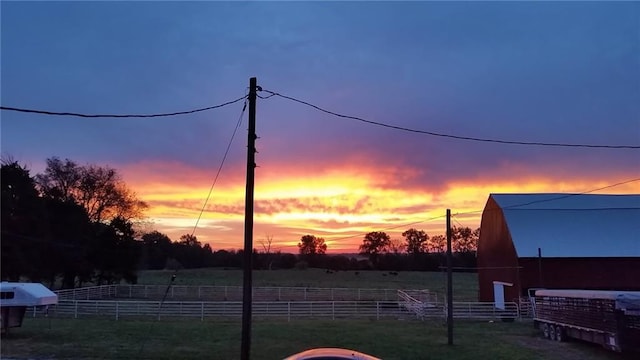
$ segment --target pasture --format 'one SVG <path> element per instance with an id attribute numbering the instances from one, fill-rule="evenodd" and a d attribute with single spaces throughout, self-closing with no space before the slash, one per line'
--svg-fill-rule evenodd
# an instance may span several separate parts
<path id="1" fill-rule="evenodd" d="M 329 274 L 323 269 L 315 269 L 293 270 L 254 270 L 253 275 L 253 286 L 258 287 L 304 287 L 327 288 L 360 288 L 383 289 L 427 289 L 440 295 L 446 294 L 446 272 L 401 272 L 396 276 L 392 275 L 385 271 L 361 271 L 356 275 L 356 271 L 340 271 Z M 178 270 L 174 285 L 205 285 L 228 286 L 242 286 L 242 271 L 238 269 L 225 270 L 221 269 Z M 453 278 L 454 299 L 460 301 L 477 301 L 477 294 L 478 290 L 477 275 L 473 273 L 454 273 Z M 138 284 L 165 285 L 169 283 L 173 271 L 164 270 L 160 271 L 140 271 Z"/>
<path id="2" fill-rule="evenodd" d="M 360 320 L 302 320 L 293 322 L 271 321 L 253 321 L 251 359 L 275 360 L 310 347 L 331 346 L 353 348 L 385 359 L 484 360 L 506 359 L 515 360 L 543 359 L 554 360 L 613 360 L 619 357 L 595 346 L 584 344 L 551 342 L 538 337 L 530 322 L 503 323 L 499 322 L 455 322 L 454 347 L 447 346 L 446 325 L 441 321 L 426 322 L 387 320 L 376 321 Z M 116 321 L 89 319 L 37 319 L 27 318 L 22 329 L 15 329 L 8 338 L 2 339 L 1 358 L 26 359 L 217 359 L 231 360 L 239 358 L 241 321 L 205 322 L 184 320 L 164 321 Z"/>
<path id="3" fill-rule="evenodd" d="M 533 328 L 531 321 L 501 322 L 455 320 L 455 346 L 447 346 L 447 326 L 440 317 L 423 321 L 386 319 L 377 320 L 363 319 L 296 319 L 292 320 L 253 318 L 251 359 L 281 359 L 288 355 L 313 347 L 342 347 L 354 349 L 386 359 L 521 359 L 613 360 L 621 357 L 596 346 L 582 343 L 558 343 L 542 339 Z M 2 339 L 0 358 L 19 359 L 239 359 L 241 326 L 239 318 L 197 320 L 181 318 L 164 318 L 159 321 L 152 318 L 116 320 L 94 317 L 82 318 L 32 317 L 27 315 L 22 328 L 13 329 L 10 334 Z M 328 273 L 319 269 L 297 270 L 253 271 L 254 286 L 393 289 L 428 289 L 440 296 L 446 292 L 445 273 L 404 272 L 394 275 L 378 271 Z M 198 285 L 239 286 L 242 282 L 242 270 L 200 269 L 179 271 L 173 285 Z M 454 299 L 458 301 L 475 301 L 477 297 L 477 279 L 475 274 L 454 273 Z M 173 271 L 144 271 L 139 274 L 139 284 L 168 285 Z"/>

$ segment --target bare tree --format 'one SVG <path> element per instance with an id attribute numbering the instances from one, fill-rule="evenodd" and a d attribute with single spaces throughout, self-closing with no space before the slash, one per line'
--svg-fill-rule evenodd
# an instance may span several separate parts
<path id="1" fill-rule="evenodd" d="M 273 235 L 267 234 L 264 239 L 260 239 L 260 243 L 263 249 L 263 254 L 264 252 L 268 265 L 268 270 L 272 269 L 273 260 L 271 254 L 271 246 L 273 242 Z"/>
<path id="2" fill-rule="evenodd" d="M 406 248 L 406 244 L 401 240 L 396 238 L 390 240 L 389 249 L 391 253 L 395 254 L 399 254 L 404 252 Z"/>
<path id="3" fill-rule="evenodd" d="M 271 247 L 273 240 L 273 235 L 267 234 L 264 239 L 262 239 L 259 241 L 263 249 L 263 252 L 268 255 L 271 253 Z"/>

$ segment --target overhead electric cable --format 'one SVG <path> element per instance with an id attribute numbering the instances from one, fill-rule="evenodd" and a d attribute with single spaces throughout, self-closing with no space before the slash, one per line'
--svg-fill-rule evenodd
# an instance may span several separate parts
<path id="1" fill-rule="evenodd" d="M 409 226 L 434 220 L 447 217 L 445 216 L 447 215 L 443 215 L 435 217 L 434 217 L 427 219 L 413 222 L 389 227 L 381 229 L 375 231 L 386 231 Z M 367 233 L 363 233 L 347 236 L 342 237 L 334 239 L 329 239 L 332 241 L 338 241 L 366 235 L 368 232 Z"/>
<path id="2" fill-rule="evenodd" d="M 166 117 L 189 114 L 211 110 L 233 104 L 247 98 L 245 96 L 217 105 L 190 110 L 168 113 L 144 114 L 90 114 L 70 112 L 56 112 L 52 111 L 31 109 L 12 107 L 0 106 L 0 110 L 46 115 L 57 116 L 67 116 L 87 118 L 145 118 Z"/>
<path id="3" fill-rule="evenodd" d="M 262 89 L 267 93 L 311 107 L 317 110 L 334 116 L 358 121 L 374 125 L 408 132 L 428 135 L 432 136 L 479 142 L 495 143 L 515 145 L 544 146 L 583 148 L 597 148 L 620 149 L 640 149 L 640 145 L 608 145 L 586 144 L 556 143 L 539 142 L 517 141 L 494 139 L 481 138 L 455 135 L 434 132 L 403 127 L 370 120 L 359 117 L 341 114 L 320 107 L 309 102 L 268 90 Z"/>
<path id="4" fill-rule="evenodd" d="M 204 203 L 195 224 L 191 235 L 194 235 L 210 197 L 215 186 L 225 162 L 234 138 L 236 133 L 242 122 L 242 119 L 246 109 L 247 105 L 247 100 L 245 100 L 242 110 L 236 125 L 232 133 L 231 137 L 224 154 L 221 162 L 214 179 Z"/>
<path id="5" fill-rule="evenodd" d="M 640 181 L 640 178 L 634 178 L 620 182 L 578 193 L 574 193 L 562 195 L 546 199 L 536 200 L 524 203 L 507 206 L 501 209 L 513 209 L 533 204 L 545 202 L 554 201 L 570 197 L 583 195 L 606 189 L 615 187 L 633 182 Z M 584 208 L 583 210 L 614 210 L 633 209 L 637 208 L 592 208 L 588 209 Z M 453 214 L 452 217 L 483 212 L 485 210 L 476 210 L 472 211 Z M 538 210 L 581 210 L 579 209 L 535 209 Z"/>
<path id="6" fill-rule="evenodd" d="M 564 195 L 542 200 L 527 202 L 529 203 L 518 204 L 506 207 L 504 207 L 509 209 L 529 205 L 534 203 L 552 201 L 561 199 L 573 196 L 577 196 L 591 193 L 597 191 L 606 189 L 626 184 L 637 181 L 640 181 L 640 177 L 605 186 L 578 193 Z M 565 209 L 555 208 L 538 209 L 536 210 L 559 211 L 580 210 L 591 211 L 614 210 L 637 210 L 640 208 L 633 207 L 629 208 L 569 208 Z M 400 228 L 444 218 L 446 218 L 446 215 L 442 215 L 414 222 L 384 228 L 377 231 L 385 231 Z M 452 214 L 452 217 L 459 225 L 465 227 L 454 218 L 460 215 L 464 215 L 477 213 L 481 213 L 485 210 L 476 210 L 472 211 Z M 338 241 L 366 235 L 368 233 L 363 233 L 331 239 L 333 241 Z"/>

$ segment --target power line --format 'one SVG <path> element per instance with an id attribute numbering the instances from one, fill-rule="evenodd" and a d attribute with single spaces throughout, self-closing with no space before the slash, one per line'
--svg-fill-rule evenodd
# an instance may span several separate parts
<path id="1" fill-rule="evenodd" d="M 246 98 L 246 94 L 245 96 L 217 105 L 201 108 L 191 110 L 168 113 L 144 114 L 89 114 L 70 112 L 56 112 L 52 111 L 31 109 L 11 107 L 0 106 L 0 110 L 46 115 L 57 116 L 67 116 L 87 118 L 145 118 L 166 117 L 189 114 L 211 110 L 233 104 Z"/>
<path id="2" fill-rule="evenodd" d="M 579 193 L 564 195 L 542 200 L 527 202 L 527 203 L 512 205 L 502 209 L 509 209 L 529 205 L 534 203 L 552 201 L 574 196 L 585 195 L 593 192 L 618 186 L 633 182 L 640 181 L 640 177 L 624 181 L 598 188 L 593 189 Z M 561 209 L 557 208 L 537 209 L 540 210 L 554 211 L 558 210 L 571 211 L 579 210 L 592 211 L 615 210 L 636 210 L 640 209 L 635 207 L 627 208 L 619 208 L 610 207 L 606 208 L 573 208 Z M 442 215 L 414 222 L 384 228 L 378 231 L 386 231 L 418 224 L 443 218 L 447 215 Z M 477 213 L 481 213 L 485 210 L 476 210 L 472 211 L 452 214 L 452 218 L 462 227 L 464 227 L 455 217 L 460 215 L 464 215 Z M 338 241 L 366 235 L 368 233 L 363 233 L 359 234 L 347 236 L 334 239 L 330 241 Z"/>
<path id="3" fill-rule="evenodd" d="M 434 220 L 444 218 L 446 217 L 446 215 L 442 215 L 440 216 L 434 217 L 427 219 L 413 222 L 389 227 L 378 230 L 379 231 L 386 231 L 409 226 Z M 365 233 L 363 233 L 347 236 L 342 237 L 334 239 L 329 239 L 332 241 L 339 241 L 348 239 L 361 236 L 367 235 L 369 232 Z"/>
<path id="4" fill-rule="evenodd" d="M 639 145 L 607 145 L 585 144 L 556 143 L 517 141 L 481 138 L 455 135 L 415 129 L 373 121 L 359 117 L 346 115 L 327 110 L 311 103 L 275 92 L 262 89 L 272 96 L 276 96 L 302 104 L 313 108 L 320 111 L 334 116 L 358 121 L 374 125 L 408 132 L 428 135 L 432 136 L 471 141 L 493 143 L 516 145 L 543 146 L 563 147 L 584 148 L 597 148 L 620 149 L 640 149 Z"/>
<path id="5" fill-rule="evenodd" d="M 245 112 L 247 105 L 246 95 L 245 100 L 241 113 L 237 122 L 236 126 L 233 131 L 230 139 L 215 177 L 209 191 L 202 208 L 200 212 L 191 234 L 193 236 L 197 228 L 212 192 L 215 185 L 216 184 L 222 169 L 225 162 L 234 138 L 237 131 L 241 124 L 243 116 Z"/>
<path id="6" fill-rule="evenodd" d="M 516 208 L 544 202 L 555 201 L 575 196 L 585 195 L 590 193 L 615 187 L 638 181 L 640 181 L 640 177 L 627 180 L 605 186 L 585 191 L 579 193 L 567 194 L 545 199 L 536 200 L 524 203 L 507 206 L 501 209 L 512 209 Z M 454 217 L 460 215 L 465 215 L 477 213 L 481 213 L 485 210 L 475 210 L 467 212 L 457 213 L 451 216 Z M 593 208 L 591 209 L 582 209 L 585 210 L 613 210 L 632 209 L 636 208 Z M 560 209 L 538 209 L 541 210 L 562 210 Z M 581 210 L 579 209 L 561 209 L 564 210 Z"/>

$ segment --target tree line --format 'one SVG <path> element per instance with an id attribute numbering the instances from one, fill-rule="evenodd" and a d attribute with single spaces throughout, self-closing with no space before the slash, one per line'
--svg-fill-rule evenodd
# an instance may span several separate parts
<path id="1" fill-rule="evenodd" d="M 213 250 L 209 244 L 202 244 L 193 234 L 184 234 L 176 242 L 159 231 L 144 232 L 138 231 L 136 225 L 144 220 L 144 212 L 148 207 L 124 182 L 116 170 L 106 166 L 80 165 L 72 160 L 53 157 L 46 160 L 46 167 L 43 172 L 32 176 L 29 169 L 12 159 L 3 159 L 1 169 L 1 280 L 16 281 L 26 279 L 64 288 L 71 288 L 88 283 L 97 284 L 117 283 L 121 281 L 136 283 L 139 269 L 172 269 L 212 267 L 242 268 L 243 250 Z M 281 269 L 317 267 L 335 270 L 437 270 L 444 264 L 445 238 L 440 235 L 429 237 L 423 230 L 409 229 L 402 234 L 404 241 L 392 239 L 385 232 L 372 232 L 365 235 L 359 250 L 361 256 L 326 255 L 327 246 L 322 238 L 311 235 L 301 236 L 298 255 L 271 250 L 273 236 L 261 241 L 262 250 L 253 249 L 253 265 L 255 269 Z M 475 266 L 475 250 L 479 231 L 463 228 L 453 228 L 453 244 L 457 266 Z"/>
<path id="2" fill-rule="evenodd" d="M 446 248 L 447 240 L 444 235 L 436 235 L 431 237 L 423 230 L 411 228 L 402 233 L 403 240 L 392 239 L 387 233 L 380 231 L 366 233 L 359 248 L 359 255 L 366 256 L 366 260 L 337 255 L 330 256 L 326 254 L 327 247 L 323 238 L 312 235 L 304 235 L 298 244 L 300 260 L 313 267 L 321 267 L 334 270 L 365 270 L 370 269 L 404 271 L 408 270 L 423 271 L 440 271 L 446 263 Z M 457 227 L 453 226 L 451 232 L 452 236 L 452 251 L 454 255 L 454 266 L 472 271 L 476 266 L 476 252 L 480 229 L 472 230 L 468 227 Z"/>

